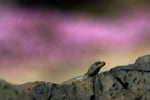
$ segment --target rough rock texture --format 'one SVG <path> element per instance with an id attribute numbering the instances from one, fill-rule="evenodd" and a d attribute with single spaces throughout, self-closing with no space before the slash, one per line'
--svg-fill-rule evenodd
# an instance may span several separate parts
<path id="1" fill-rule="evenodd" d="M 147 56 L 140 57 L 136 60 L 134 64 L 124 65 L 126 66 L 120 66 L 113 68 L 110 70 L 99 74 L 93 77 L 85 78 L 87 79 L 74 81 L 72 83 L 68 84 L 63 83 L 59 84 L 52 83 L 48 82 L 38 82 L 28 83 L 20 85 L 14 85 L 6 82 L 2 80 L 0 82 L 0 100 L 149 100 L 150 98 L 150 55 L 145 55 Z"/>

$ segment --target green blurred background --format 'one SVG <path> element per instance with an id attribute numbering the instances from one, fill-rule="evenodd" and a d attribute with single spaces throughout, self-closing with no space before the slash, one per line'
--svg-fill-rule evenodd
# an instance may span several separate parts
<path id="1" fill-rule="evenodd" d="M 0 78 L 11 82 L 20 84 L 25 82 L 32 81 L 45 81 L 56 82 L 60 83 L 64 81 L 73 77 L 78 76 L 85 73 L 90 65 L 96 61 L 101 60 L 106 62 L 106 66 L 102 68 L 102 71 L 110 70 L 109 69 L 118 65 L 124 65 L 129 64 L 134 62 L 136 58 L 143 55 L 150 54 L 150 12 L 150 0 L 129 0 L 131 1 L 123 0 L 70 0 L 10 0 L 0 0 L 0 68 Z"/>

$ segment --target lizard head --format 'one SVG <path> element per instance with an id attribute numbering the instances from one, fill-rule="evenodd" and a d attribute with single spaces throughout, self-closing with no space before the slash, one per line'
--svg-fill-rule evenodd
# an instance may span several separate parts
<path id="1" fill-rule="evenodd" d="M 90 66 L 87 73 L 85 74 L 89 76 L 93 76 L 97 75 L 100 70 L 105 64 L 105 62 L 103 61 L 98 61 L 96 62 Z"/>

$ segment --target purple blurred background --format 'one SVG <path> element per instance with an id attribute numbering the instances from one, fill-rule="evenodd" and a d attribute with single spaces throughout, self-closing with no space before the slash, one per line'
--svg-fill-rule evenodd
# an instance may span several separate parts
<path id="1" fill-rule="evenodd" d="M 58 2 L 52 2 L 47 5 L 47 3 L 43 1 L 40 5 L 40 0 L 38 1 L 30 2 L 30 0 L 20 2 L 19 0 L 12 0 L 11 2 L 7 0 L 7 2 L 0 1 L 0 69 L 0 78 L 2 78 L 15 83 L 23 83 L 23 82 L 39 80 L 55 82 L 61 82 L 67 79 L 84 73 L 88 68 L 88 66 L 97 60 L 102 60 L 106 61 L 106 67 L 102 69 L 102 71 L 110 69 L 110 68 L 119 64 L 120 65 L 131 63 L 139 56 L 144 55 L 150 53 L 150 49 L 149 45 L 150 41 L 150 6 L 148 1 L 144 1 L 136 0 L 138 1 L 130 0 L 133 2 L 126 2 L 124 6 L 125 1 L 109 2 L 105 2 L 102 8 L 98 6 L 102 6 L 101 2 L 97 4 L 97 3 L 98 1 L 94 1 L 91 6 L 87 2 L 83 0 L 82 3 L 77 2 L 73 5 L 73 2 L 66 1 L 57 3 Z M 95 3 L 97 7 L 93 10 L 92 5 L 93 7 Z M 71 3 L 73 6 L 67 6 Z M 65 7 L 61 5 L 66 4 Z M 122 6 L 118 5 L 122 4 Z"/>

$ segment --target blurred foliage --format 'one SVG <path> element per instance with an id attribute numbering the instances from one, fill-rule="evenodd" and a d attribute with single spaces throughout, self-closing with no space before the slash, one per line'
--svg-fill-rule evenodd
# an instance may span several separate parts
<path id="1" fill-rule="evenodd" d="M 22 5 L 30 7 L 40 7 L 55 8 L 63 10 L 71 11 L 69 10 L 84 12 L 92 14 L 101 15 L 115 15 L 121 12 L 130 8 L 131 7 L 148 6 L 150 5 L 150 1 L 148 0 L 18 0 L 18 2 Z"/>
<path id="2" fill-rule="evenodd" d="M 0 4 L 8 4 L 12 5 L 16 4 L 20 6 L 22 6 L 34 8 L 52 8 L 61 10 L 70 11 L 75 11 L 83 13 L 83 12 L 86 13 L 97 15 L 114 15 L 118 15 L 119 13 L 129 9 L 133 7 L 139 7 L 150 6 L 150 0 L 0 0 Z"/>
<path id="3" fill-rule="evenodd" d="M 149 34 L 150 24 L 148 9 L 146 12 L 145 9 L 150 7 L 150 0 L 0 0 L 0 57 L 0 77 L 4 77 L 6 79 L 14 81 L 19 79 L 21 81 L 30 80 L 53 80 L 57 81 L 64 80 L 65 77 L 71 78 L 71 75 L 79 75 L 75 72 L 84 72 L 86 66 L 96 60 L 102 58 L 108 62 L 106 69 L 118 63 L 125 64 L 134 59 L 139 55 L 148 54 L 150 50 L 149 45 L 150 36 Z M 120 15 L 117 20 L 103 20 L 102 16 L 111 16 L 109 17 Z M 91 17 L 95 20 L 89 18 L 88 19 L 89 15 L 98 15 L 101 17 Z M 120 13 L 124 13 L 124 11 L 127 11 L 126 18 Z M 4 5 L 8 5 L 8 8 L 5 9 Z M 139 11 L 140 8 L 144 8 L 144 10 Z M 134 11 L 132 17 L 132 11 L 132 7 Z M 16 7 L 12 8 L 13 4 Z M 83 14 L 87 14 L 86 16 L 82 15 Z M 79 66 L 83 66 L 82 68 Z M 76 70 L 78 67 L 78 71 Z"/>

